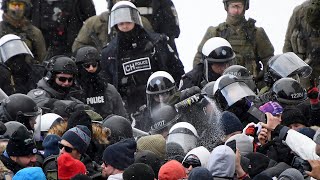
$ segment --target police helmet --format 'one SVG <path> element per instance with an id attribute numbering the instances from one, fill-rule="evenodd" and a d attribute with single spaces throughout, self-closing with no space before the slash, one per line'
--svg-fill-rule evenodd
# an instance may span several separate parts
<path id="1" fill-rule="evenodd" d="M 24 94 L 22 94 L 16 93 L 18 94 L 13 94 L 8 97 L 4 102 L 4 112 L 5 110 L 7 116 L 10 121 L 17 121 L 23 124 L 29 129 L 34 129 L 30 126 L 29 122 L 30 118 L 35 118 L 40 115 L 41 115 L 41 110 L 33 100 L 28 96 Z"/>
<path id="2" fill-rule="evenodd" d="M 23 126 L 21 127 L 25 127 L 22 123 L 15 121 L 10 121 L 8 122 L 7 122 L 4 124 L 7 130 L 6 131 L 3 135 L 5 138 L 10 138 L 15 131 L 20 127 Z"/>
<path id="3" fill-rule="evenodd" d="M 158 71 L 154 73 L 148 78 L 146 92 L 148 94 L 158 94 L 163 93 L 176 89 L 175 82 L 172 76 L 168 73 L 164 71 Z"/>
<path id="4" fill-rule="evenodd" d="M 159 71 L 155 72 L 148 78 L 146 90 L 147 98 L 147 105 L 151 113 L 152 106 L 153 107 L 161 103 L 166 103 L 166 101 L 169 97 L 175 93 L 176 93 L 176 86 L 175 82 L 173 78 L 168 72 L 162 71 Z M 161 98 L 161 97 L 165 98 L 158 101 L 157 102 L 157 97 Z"/>
<path id="5" fill-rule="evenodd" d="M 300 103 L 305 101 L 307 98 L 307 93 L 305 88 L 303 88 L 301 84 L 297 81 L 291 78 L 281 78 L 273 84 L 272 89 L 272 97 L 282 105 L 296 105 Z"/>
<path id="6" fill-rule="evenodd" d="M 119 141 L 123 139 L 132 138 L 133 138 L 133 133 L 130 121 L 127 119 L 121 116 L 115 115 L 110 115 L 104 119 L 103 122 L 102 126 L 110 129 L 111 131 L 111 140 L 110 138 L 111 143 L 114 143 Z"/>
<path id="7" fill-rule="evenodd" d="M 59 115 L 54 113 L 47 113 L 41 116 L 41 132 L 47 132 L 50 128 L 54 122 L 61 121 L 64 119 Z M 39 123 L 39 121 L 36 122 Z"/>
<path id="8" fill-rule="evenodd" d="M 257 90 L 256 84 L 255 83 L 253 79 L 253 77 L 249 70 L 243 66 L 239 65 L 233 65 L 224 70 L 223 75 L 228 74 L 236 76 L 239 80 L 245 82 L 249 87 L 252 91 L 256 92 Z"/>
<path id="9" fill-rule="evenodd" d="M 13 57 L 17 55 L 23 54 L 24 55 L 30 55 L 33 59 L 33 55 L 32 53 L 24 41 L 22 41 L 20 37 L 16 35 L 12 34 L 7 34 L 0 38 L 0 57 L 2 62 L 5 63 L 11 59 Z"/>
<path id="10" fill-rule="evenodd" d="M 211 98 L 215 97 L 213 96 L 214 94 L 213 95 L 213 90 L 215 82 L 216 81 L 212 81 L 208 83 L 201 89 L 201 91 L 202 93 Z"/>
<path id="11" fill-rule="evenodd" d="M 46 80 L 49 80 L 53 77 L 51 76 L 59 73 L 73 74 L 74 76 L 77 75 L 78 71 L 78 69 L 74 61 L 74 60 L 67 56 L 63 55 L 53 56 L 49 61 L 46 67 L 47 71 Z"/>
<path id="12" fill-rule="evenodd" d="M 247 10 L 249 9 L 249 0 L 223 0 L 225 10 L 227 11 L 228 10 L 228 6 L 230 2 L 243 2 L 244 6 L 244 9 Z"/>
<path id="13" fill-rule="evenodd" d="M 167 143 L 174 142 L 179 144 L 183 148 L 185 153 L 186 153 L 190 150 L 196 147 L 199 136 L 194 126 L 191 124 L 187 122 L 178 122 L 170 128 L 168 137 L 167 138 Z"/>
<path id="14" fill-rule="evenodd" d="M 140 14 L 137 8 L 132 2 L 126 1 L 122 1 L 115 3 L 111 10 L 111 12 L 109 16 L 109 27 L 110 29 L 114 27 L 116 25 L 123 22 L 131 22 L 141 26 L 141 27 L 143 26 L 142 23 L 141 19 Z"/>
<path id="15" fill-rule="evenodd" d="M 94 61 L 99 62 L 101 59 L 101 54 L 95 47 L 91 46 L 85 46 L 80 48 L 76 51 L 75 60 L 76 64 L 80 64 L 89 62 L 93 62 Z"/>
<path id="16" fill-rule="evenodd" d="M 169 130 L 173 124 L 175 124 L 177 121 L 181 116 L 182 115 L 178 114 L 174 107 L 173 107 L 169 105 L 164 105 L 154 109 L 153 110 L 151 113 L 152 124 L 150 132 L 152 134 L 159 134 L 167 130 L 168 132 Z"/>
<path id="17" fill-rule="evenodd" d="M 299 57 L 294 53 L 292 52 L 288 52 L 278 55 L 276 55 L 270 58 L 267 65 L 268 65 L 267 69 L 266 82 L 270 82 L 271 84 L 277 80 L 286 77 L 298 78 L 302 77 L 305 78 L 309 76 L 312 72 L 312 68 L 307 64 Z"/>
<path id="18" fill-rule="evenodd" d="M 213 91 L 214 97 L 218 105 L 222 110 L 226 110 L 230 108 L 232 105 L 241 100 L 244 98 L 248 98 L 250 100 L 254 100 L 256 97 L 255 93 L 242 81 L 237 78 L 236 76 L 228 74 L 226 74 L 218 78 L 214 85 Z"/>
<path id="19" fill-rule="evenodd" d="M 228 62 L 234 59 L 235 58 L 235 54 L 230 43 L 226 40 L 220 37 L 213 37 L 206 41 L 202 49 L 202 53 L 204 57 L 204 59 L 208 61 L 208 62 L 223 63 Z"/>

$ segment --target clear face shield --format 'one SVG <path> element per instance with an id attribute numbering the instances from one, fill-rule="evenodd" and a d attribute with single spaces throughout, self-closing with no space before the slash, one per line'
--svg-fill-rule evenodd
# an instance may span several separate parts
<path id="1" fill-rule="evenodd" d="M 230 84 L 222 89 L 221 90 L 222 95 L 223 95 L 227 102 L 229 107 L 231 106 L 243 98 L 245 98 L 249 100 L 253 100 L 256 98 L 256 94 L 243 82 L 238 82 Z"/>
<path id="2" fill-rule="evenodd" d="M 307 78 L 312 72 L 312 68 L 307 64 L 300 58 L 295 54 L 293 52 L 289 52 L 281 55 L 275 59 L 273 60 L 271 59 L 269 63 L 269 67 L 270 71 L 271 71 L 281 77 L 281 78 L 286 77 L 290 77 L 292 78 L 300 81 L 300 77 L 305 78 Z"/>
<path id="3" fill-rule="evenodd" d="M 197 143 L 198 139 L 196 136 L 191 133 L 187 132 L 182 132 L 184 131 L 182 130 L 186 128 L 180 128 L 181 130 L 181 131 L 178 129 L 175 130 L 170 133 L 169 134 L 167 138 L 167 143 L 173 142 L 178 144 L 183 148 L 185 153 L 189 152 L 192 149 L 196 147 L 197 147 Z M 176 131 L 177 130 L 179 131 Z"/>
<path id="4" fill-rule="evenodd" d="M 33 58 L 34 57 L 32 53 L 25 43 L 20 39 L 9 39 L 12 37 L 8 36 L 5 39 L 4 37 L 0 39 L 0 54 L 1 60 L 4 64 L 5 63 L 11 59 L 9 58 L 11 58 L 17 55 L 23 55 L 21 54 L 29 55 Z"/>
<path id="5" fill-rule="evenodd" d="M 143 26 L 142 23 L 140 15 L 138 10 L 131 7 L 125 6 L 127 7 L 121 7 L 116 9 L 112 11 L 111 12 L 109 16 L 109 33 L 111 32 L 111 28 L 120 23 L 126 22 L 130 22 Z"/>
<path id="6" fill-rule="evenodd" d="M 243 79 L 239 78 L 239 80 L 243 81 L 253 92 L 257 92 L 257 88 L 255 83 L 253 79 L 253 76 L 250 76 L 250 77 Z"/>
<path id="7" fill-rule="evenodd" d="M 147 105 L 150 110 L 150 114 L 152 110 L 152 109 L 156 107 L 158 108 L 163 105 L 167 105 L 168 101 L 169 101 L 171 96 L 176 92 L 175 88 L 171 88 L 170 90 L 163 92 L 156 93 L 152 94 L 148 94 L 147 92 Z"/>

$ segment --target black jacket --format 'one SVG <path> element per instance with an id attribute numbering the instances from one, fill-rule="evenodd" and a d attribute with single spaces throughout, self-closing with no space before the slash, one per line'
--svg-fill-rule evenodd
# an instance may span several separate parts
<path id="1" fill-rule="evenodd" d="M 198 86 L 199 88 L 203 88 L 205 84 L 207 84 L 208 83 L 206 79 L 204 74 L 205 72 L 203 63 L 199 63 L 190 71 L 184 75 L 182 77 L 179 89 L 181 90 L 195 86 Z M 208 74 L 208 78 L 209 82 L 214 81 L 216 81 L 221 75 L 216 73 L 209 69 Z"/>
<path id="2" fill-rule="evenodd" d="M 170 46 L 169 47 L 165 36 L 155 33 L 146 32 L 144 29 L 137 25 L 134 29 L 129 32 L 125 33 L 118 32 L 116 37 L 102 50 L 102 58 L 101 65 L 102 69 L 101 73 L 108 81 L 115 86 L 124 100 L 128 102 L 128 112 L 134 112 L 142 105 L 146 103 L 145 89 L 149 76 L 154 72 L 161 70 L 166 71 L 172 75 L 176 82 L 178 82 L 184 73 L 184 68 L 180 60 Z"/>
<path id="3" fill-rule="evenodd" d="M 78 67 L 80 71 L 79 75 L 77 79 L 80 86 L 77 88 L 81 89 L 81 96 L 79 99 L 86 104 L 94 108 L 95 112 L 99 113 L 104 119 L 110 114 L 114 114 L 125 117 L 127 116 L 125 108 L 124 108 L 122 99 L 116 88 L 112 85 L 108 83 L 97 74 L 89 73 L 82 67 Z"/>

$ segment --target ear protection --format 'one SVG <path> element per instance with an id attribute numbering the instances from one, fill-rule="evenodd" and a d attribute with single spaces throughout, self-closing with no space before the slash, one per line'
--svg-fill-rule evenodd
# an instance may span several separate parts
<path id="1" fill-rule="evenodd" d="M 61 57 L 65 57 L 65 55 L 57 55 L 55 56 L 54 56 L 50 58 L 45 66 L 47 72 L 45 78 L 46 80 L 50 80 L 52 78 L 53 72 L 52 73 L 56 60 L 57 62 L 57 59 Z"/>

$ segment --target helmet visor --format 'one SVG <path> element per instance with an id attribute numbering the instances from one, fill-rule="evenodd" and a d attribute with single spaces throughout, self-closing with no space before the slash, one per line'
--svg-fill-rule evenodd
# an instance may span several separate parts
<path id="1" fill-rule="evenodd" d="M 33 54 L 32 53 L 27 46 L 22 40 L 17 39 L 13 39 L 13 40 L 8 41 L 0 46 L 0 52 L 1 60 L 5 63 L 11 58 L 14 56 L 22 54 L 31 55 L 29 56 L 33 57 Z"/>
<path id="2" fill-rule="evenodd" d="M 171 133 L 168 135 L 167 142 L 168 143 L 173 142 L 178 144 L 183 148 L 185 153 L 189 152 L 191 149 L 195 148 L 197 143 L 197 139 L 194 135 L 181 133 Z"/>
<path id="3" fill-rule="evenodd" d="M 139 25 L 142 26 L 141 19 L 140 14 L 139 16 L 139 11 L 136 9 L 135 9 L 128 7 L 124 7 L 116 9 L 115 10 L 111 12 L 109 22 L 110 20 L 110 26 L 111 28 L 120 23 L 127 22 L 131 22 Z"/>
<path id="4" fill-rule="evenodd" d="M 304 78 L 308 77 L 312 72 L 312 68 L 307 64 L 300 58 L 295 54 L 291 52 L 280 55 L 278 58 L 272 61 L 271 60 L 269 66 L 271 70 L 278 74 L 282 77 L 293 77 L 294 75 L 298 75 Z"/>
<path id="5" fill-rule="evenodd" d="M 228 86 L 224 87 L 221 91 L 222 94 L 225 98 L 227 102 L 229 107 L 231 106 L 238 101 L 245 97 L 249 98 L 250 99 L 254 99 L 256 96 L 254 92 L 243 82 L 238 82 L 230 84 Z"/>

